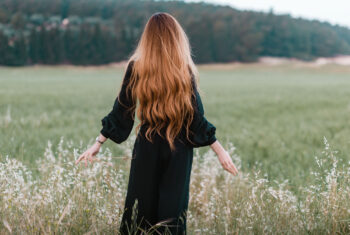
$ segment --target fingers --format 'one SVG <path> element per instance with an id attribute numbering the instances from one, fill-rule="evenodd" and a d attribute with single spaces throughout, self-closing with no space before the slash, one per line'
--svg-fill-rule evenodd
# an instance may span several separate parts
<path id="1" fill-rule="evenodd" d="M 228 166 L 227 171 L 228 171 L 235 176 L 237 173 L 231 166 Z"/>
<path id="2" fill-rule="evenodd" d="M 91 164 L 93 164 L 94 161 L 99 161 L 99 159 L 93 156 L 95 155 L 92 154 L 90 155 L 89 155 L 88 159 Z"/>
<path id="3" fill-rule="evenodd" d="M 238 171 L 236 167 L 232 161 L 232 160 L 228 152 L 226 150 L 225 152 L 218 155 L 219 160 L 223 168 L 230 173 L 236 176 L 238 173 Z"/>
<path id="4" fill-rule="evenodd" d="M 232 166 L 234 170 L 236 173 L 237 174 L 238 174 L 238 170 L 234 164 L 232 162 Z"/>
<path id="5" fill-rule="evenodd" d="M 92 153 L 91 152 L 87 152 L 87 151 L 85 152 L 81 155 L 80 156 L 75 162 L 75 164 L 77 164 L 82 161 L 84 161 L 85 168 L 86 166 L 87 168 L 88 162 L 88 160 L 91 164 L 95 161 L 97 161 L 99 160 L 94 158 Z"/>
<path id="6" fill-rule="evenodd" d="M 85 151 L 83 154 L 79 156 L 80 157 L 76 160 L 75 164 L 77 164 L 82 160 L 83 160 L 85 156 Z"/>
<path id="7" fill-rule="evenodd" d="M 90 163 L 93 163 L 93 159 L 90 154 L 87 159 Z"/>
<path id="8" fill-rule="evenodd" d="M 223 163 L 223 167 L 224 169 L 232 174 L 234 173 L 232 172 L 230 166 L 229 168 L 229 163 L 230 162 L 226 161 Z"/>
<path id="9" fill-rule="evenodd" d="M 227 161 L 225 161 L 222 165 L 225 170 L 236 176 L 238 174 L 238 170 L 237 169 L 231 160 Z"/>
<path id="10" fill-rule="evenodd" d="M 230 172 L 234 175 L 238 174 L 237 173 L 236 169 L 232 161 L 231 160 L 229 164 Z"/>

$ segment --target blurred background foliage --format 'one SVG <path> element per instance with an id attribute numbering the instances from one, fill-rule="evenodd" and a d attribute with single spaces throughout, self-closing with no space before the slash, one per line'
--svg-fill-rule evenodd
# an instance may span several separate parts
<path id="1" fill-rule="evenodd" d="M 154 13 L 160 11 L 168 12 L 177 18 L 184 28 L 189 37 L 192 47 L 195 63 L 228 62 L 232 61 L 251 62 L 255 61 L 261 56 L 291 57 L 306 60 L 311 60 L 316 57 L 329 57 L 341 54 L 350 54 L 350 29 L 348 28 L 319 21 L 294 18 L 289 15 L 275 15 L 272 10 L 268 13 L 249 11 L 239 11 L 227 6 L 221 6 L 204 3 L 188 3 L 181 1 L 151 1 L 129 0 L 0 0 L 0 64 L 14 66 L 37 64 L 75 64 L 79 65 L 100 64 L 126 60 L 135 47 L 147 20 Z"/>

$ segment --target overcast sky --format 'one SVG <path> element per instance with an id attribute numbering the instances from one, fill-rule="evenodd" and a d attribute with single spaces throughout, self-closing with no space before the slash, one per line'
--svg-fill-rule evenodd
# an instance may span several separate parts
<path id="1" fill-rule="evenodd" d="M 210 3 L 230 5 L 238 9 L 245 9 L 263 11 L 268 11 L 272 8 L 275 13 L 290 13 L 292 16 L 299 17 L 299 16 L 310 19 L 318 19 L 322 21 L 327 21 L 333 24 L 338 24 L 344 26 L 350 27 L 350 0 L 184 0 L 190 2 L 198 2 L 202 1 Z"/>

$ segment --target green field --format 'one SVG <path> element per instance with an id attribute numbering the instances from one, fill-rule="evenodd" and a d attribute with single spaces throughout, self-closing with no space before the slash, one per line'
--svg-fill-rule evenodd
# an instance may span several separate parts
<path id="1" fill-rule="evenodd" d="M 350 150 L 350 68 L 337 66 L 309 67 L 294 64 L 278 66 L 250 65 L 200 67 L 200 84 L 206 117 L 217 127 L 217 137 L 228 150 L 241 173 L 235 177 L 224 171 L 213 152 L 207 146 L 194 153 L 188 215 L 188 234 L 350 234 L 350 158 L 348 154 Z M 99 162 L 87 167 L 74 165 L 74 160 L 91 144 L 101 128 L 101 119 L 110 111 L 119 89 L 124 70 L 119 67 L 72 67 L 68 66 L 52 67 L 37 66 L 18 68 L 0 68 L 0 234 L 57 234 L 117 234 L 123 209 L 127 186 L 131 152 L 134 136 L 120 146 L 109 140 L 98 155 Z M 324 143 L 324 136 L 328 140 L 329 146 Z"/>
<path id="2" fill-rule="evenodd" d="M 294 65 L 276 66 L 246 65 L 231 67 L 200 67 L 200 85 L 206 116 L 217 128 L 217 137 L 226 147 L 231 141 L 242 160 L 242 171 L 251 168 L 258 163 L 260 168 L 271 179 L 288 179 L 296 186 L 310 179 L 309 170 L 315 166 L 314 157 L 319 155 L 323 149 L 323 137 L 327 138 L 333 148 L 339 150 L 338 157 L 349 160 L 350 144 L 350 68 L 334 66 L 326 66 L 319 68 L 298 67 Z M 78 145 L 81 141 L 85 146 L 97 135 L 101 127 L 100 119 L 111 109 L 123 75 L 123 68 L 117 67 L 37 67 L 20 68 L 0 68 L 0 154 L 4 156 L 8 155 L 29 164 L 42 155 L 49 139 L 55 146 L 63 136 L 65 140 L 71 140 Z M 110 141 L 107 145 L 115 155 L 120 153 L 118 146 Z"/>

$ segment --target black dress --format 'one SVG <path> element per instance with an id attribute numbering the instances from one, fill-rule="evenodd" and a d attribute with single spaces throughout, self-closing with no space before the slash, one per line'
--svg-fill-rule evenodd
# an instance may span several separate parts
<path id="1" fill-rule="evenodd" d="M 205 117 L 202 103 L 193 79 L 192 82 L 195 91 L 192 97 L 195 112 L 193 121 L 190 126 L 191 131 L 190 138 L 191 142 L 185 138 L 185 128 L 181 131 L 179 135 L 175 140 L 175 151 L 171 152 L 168 142 L 160 136 L 156 134 L 152 137 L 153 143 L 149 142 L 144 136 L 147 125 L 141 126 L 134 144 L 125 206 L 120 229 L 121 234 L 142 234 L 141 230 L 135 228 L 140 228 L 146 231 L 154 231 L 149 227 L 157 228 L 157 232 L 163 234 L 169 232 L 172 234 L 186 234 L 186 215 L 188 207 L 189 195 L 189 187 L 193 155 L 193 148 L 210 145 L 216 141 L 215 133 L 216 129 L 214 125 L 207 121 Z M 121 143 L 127 139 L 133 127 L 134 121 L 134 112 L 127 112 L 127 108 L 133 104 L 127 95 L 126 87 L 128 83 L 132 69 L 133 61 L 131 61 L 127 68 L 119 95 L 116 99 L 112 111 L 102 119 L 102 125 L 101 134 L 106 137 L 117 143 Z M 153 226 L 161 221 L 166 221 L 166 226 Z"/>

